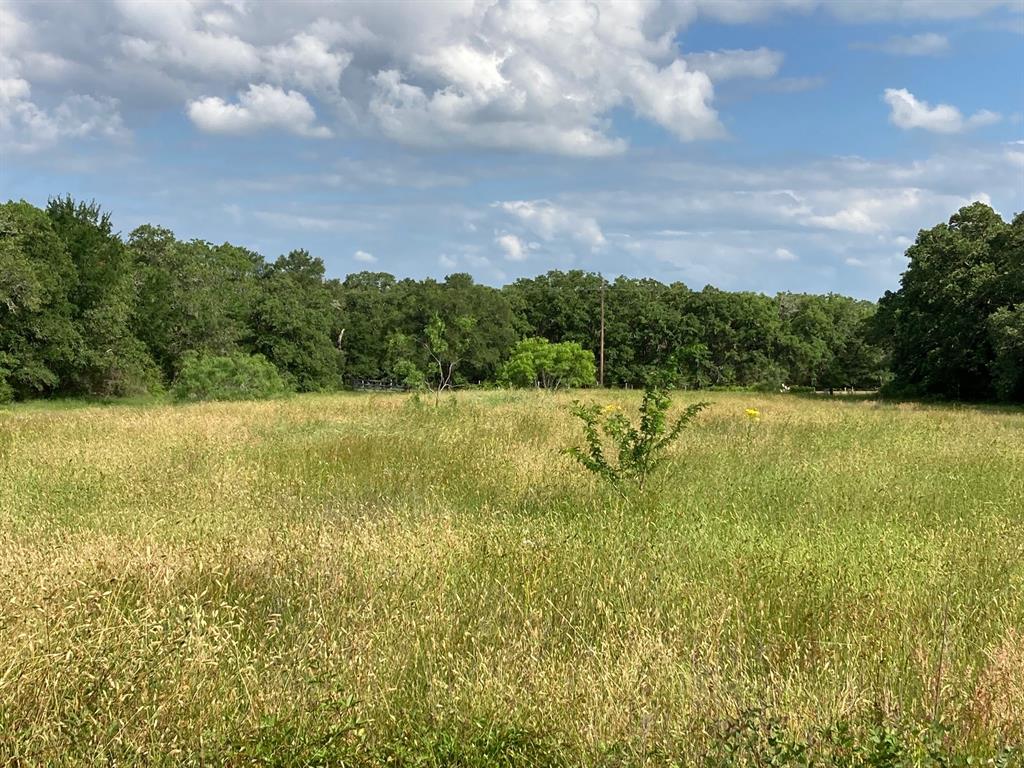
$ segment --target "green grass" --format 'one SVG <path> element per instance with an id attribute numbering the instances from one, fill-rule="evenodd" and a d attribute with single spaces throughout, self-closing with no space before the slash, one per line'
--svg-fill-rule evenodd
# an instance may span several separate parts
<path id="1" fill-rule="evenodd" d="M 565 394 L 468 392 L 434 407 L 405 395 L 307 396 L 261 403 L 56 408 L 15 406 L 0 410 L 0 765 L 344 765 L 363 766 L 902 765 L 1019 764 L 1024 736 L 1024 412 L 717 392 L 644 496 L 623 500 L 588 476 L 560 451 L 580 438 Z M 610 392 L 585 395 L 635 409 L 636 393 Z M 744 408 L 759 407 L 763 420 L 749 426 Z"/>

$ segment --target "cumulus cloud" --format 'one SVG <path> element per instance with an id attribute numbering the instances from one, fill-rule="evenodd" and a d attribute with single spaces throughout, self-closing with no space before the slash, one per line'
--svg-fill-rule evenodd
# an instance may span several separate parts
<path id="1" fill-rule="evenodd" d="M 30 84 L 22 78 L 0 78 L 0 146 L 9 151 L 32 152 L 51 146 L 63 139 L 96 136 L 119 139 L 127 136 L 118 108 L 118 101 L 111 99 L 98 99 L 87 95 L 77 94 L 65 98 L 52 110 L 43 109 L 33 101 Z"/>
<path id="2" fill-rule="evenodd" d="M 555 3 L 487 6 L 472 23 L 477 34 L 416 53 L 403 65 L 380 70 L 371 78 L 375 88 L 368 108 L 387 136 L 404 143 L 418 145 L 463 144 L 584 156 L 603 156 L 623 151 L 627 143 L 609 133 L 607 114 L 614 108 L 627 105 L 685 141 L 720 136 L 722 130 L 712 103 L 714 90 L 707 75 L 690 69 L 666 40 L 651 39 L 642 32 L 658 6 L 647 4 L 613 4 L 601 8 L 578 0 Z M 675 27 L 670 23 L 663 32 L 670 33 Z"/>
<path id="3" fill-rule="evenodd" d="M 495 203 L 496 207 L 512 216 L 528 229 L 544 240 L 550 241 L 560 237 L 567 237 L 596 250 L 606 245 L 607 241 L 595 218 L 580 215 L 545 200 L 532 201 L 510 201 Z"/>
<path id="4" fill-rule="evenodd" d="M 782 53 L 765 48 L 682 53 L 676 45 L 681 29 L 701 18 L 733 24 L 820 10 L 844 21 L 970 17 L 999 8 L 1014 8 L 1016 0 L 945 0 L 941 2 L 870 0 L 705 0 L 593 3 L 588 0 L 467 2 L 406 4 L 398 14 L 391 5 L 362 0 L 338 4 L 306 3 L 266 4 L 218 0 L 143 3 L 117 0 L 111 3 L 24 3 L 0 7 L 4 49 L 0 59 L 6 77 L 21 77 L 56 94 L 81 93 L 101 101 L 117 97 L 124 106 L 197 107 L 205 124 L 253 127 L 261 123 L 244 102 L 209 101 L 256 84 L 275 86 L 284 95 L 299 94 L 313 110 L 367 134 L 383 135 L 408 146 L 472 146 L 582 156 L 605 156 L 623 152 L 627 142 L 613 131 L 612 114 L 627 109 L 685 141 L 712 139 L 724 134 L 715 105 L 714 81 L 754 77 L 778 91 L 815 87 L 819 79 L 777 79 Z M 915 53 L 936 52 L 942 45 L 941 35 L 923 34 L 892 40 L 887 46 Z M 298 134 L 322 137 L 328 129 L 299 122 Z"/>
<path id="5" fill-rule="evenodd" d="M 627 72 L 633 89 L 631 98 L 638 113 L 655 121 L 684 141 L 724 136 L 724 130 L 718 120 L 717 112 L 708 105 L 713 96 L 713 87 L 709 77 L 703 72 L 688 71 L 685 61 L 677 60 L 669 66 L 659 70 L 652 65 L 638 67 Z"/>
<path id="6" fill-rule="evenodd" d="M 620 139 L 610 138 L 594 128 L 584 125 L 532 122 L 517 105 L 514 97 L 503 106 L 497 98 L 479 98 L 470 94 L 448 89 L 429 94 L 421 87 L 406 83 L 398 70 L 384 70 L 372 78 L 376 89 L 369 103 L 369 110 L 386 136 L 410 146 L 430 146 L 463 145 L 509 149 L 518 149 L 578 156 L 605 156 L 623 151 L 627 144 Z"/>
<path id="7" fill-rule="evenodd" d="M 774 77 L 781 67 L 784 57 L 782 52 L 762 47 L 754 50 L 734 49 L 695 53 L 686 55 L 685 60 L 691 68 L 705 73 L 713 82 L 737 78 L 752 78 L 765 79 Z"/>
<path id="8" fill-rule="evenodd" d="M 185 103 L 202 128 L 243 133 L 265 123 L 244 99 L 232 104 L 221 95 L 257 84 L 276 86 L 283 95 L 299 94 L 316 111 L 319 101 L 328 102 L 330 116 L 350 122 L 357 130 L 380 134 L 410 146 L 473 146 L 583 156 L 603 156 L 623 152 L 627 142 L 613 133 L 610 115 L 617 107 L 630 109 L 687 142 L 723 135 L 713 103 L 714 92 L 707 75 L 688 66 L 676 48 L 674 36 L 693 14 L 671 3 L 616 3 L 601 7 L 585 0 L 555 2 L 422 4 L 403 8 L 402 14 L 376 3 L 262 5 L 218 0 L 147 3 L 120 0 L 106 7 L 86 2 L 62 7 L 61 27 L 54 27 L 53 5 L 19 6 L 7 12 L 6 37 L 15 40 L 19 62 L 35 61 L 35 73 L 50 72 L 50 78 L 87 80 L 96 91 L 152 103 Z M 327 131 L 299 121 L 297 133 L 318 137 Z M 33 35 L 35 28 L 59 29 L 56 34 Z M 95 46 L 82 47 L 82 34 L 95 38 Z M 268 91 L 247 97 L 282 98 Z M 76 35 L 60 33 L 63 28 L 79 30 Z"/>
<path id="9" fill-rule="evenodd" d="M 988 110 L 980 110 L 966 120 L 958 108 L 947 104 L 939 104 L 933 107 L 927 102 L 918 99 L 906 89 L 894 89 L 890 88 L 885 90 L 883 98 L 890 107 L 890 122 L 905 130 L 919 128 L 933 132 L 951 134 L 997 122 L 1002 118 L 999 114 Z"/>
<path id="10" fill-rule="evenodd" d="M 356 250 L 353 256 L 353 259 L 358 262 L 370 264 L 376 263 L 378 260 L 376 256 L 364 250 Z"/>
<path id="11" fill-rule="evenodd" d="M 289 98 L 304 113 L 299 96 L 324 122 L 299 122 L 292 132 L 316 138 L 343 129 L 383 136 L 410 146 L 480 147 L 581 156 L 606 156 L 624 152 L 628 142 L 615 133 L 612 116 L 626 109 L 684 141 L 711 139 L 725 134 L 715 106 L 715 82 L 738 78 L 759 79 L 764 90 L 800 90 L 821 85 L 818 78 L 778 78 L 782 53 L 765 48 L 685 53 L 678 48 L 679 33 L 698 18 L 736 24 L 819 10 L 843 21 L 963 18 L 1019 5 L 1019 0 L 760 0 L 660 0 L 596 4 L 588 0 L 464 2 L 407 4 L 396 14 L 393 6 L 376 2 L 259 4 L 232 0 L 187 0 L 143 3 L 117 0 L 111 3 L 23 3 L 0 6 L 3 49 L 0 62 L 5 77 L 26 79 L 48 105 L 70 92 L 87 95 L 101 103 L 118 98 L 129 115 L 135 106 L 186 108 L 214 130 L 246 131 L 267 126 L 241 96 L 234 104 L 225 95 L 254 87 L 273 86 L 266 98 Z M 933 32 L 888 40 L 887 49 L 919 54 L 938 52 L 946 40 Z M 962 121 L 970 127 L 996 119 L 990 112 Z"/>
<path id="12" fill-rule="evenodd" d="M 499 236 L 495 240 L 504 253 L 506 259 L 510 261 L 523 261 L 526 257 L 526 251 L 523 243 L 516 235 L 510 234 L 504 234 Z"/>
<path id="13" fill-rule="evenodd" d="M 264 55 L 265 67 L 270 79 L 279 84 L 294 85 L 322 94 L 333 94 L 339 91 L 342 74 L 352 59 L 352 54 L 345 51 L 332 51 L 327 42 L 310 33 L 301 33 L 296 35 L 287 43 L 270 47 Z"/>
<path id="14" fill-rule="evenodd" d="M 238 93 L 238 103 L 229 103 L 218 97 L 207 97 L 191 101 L 188 105 L 188 115 L 195 125 L 206 132 L 228 134 L 245 134 L 269 128 L 283 130 L 302 136 L 318 138 L 330 137 L 332 133 L 327 127 L 315 125 L 316 114 L 306 97 L 296 91 L 286 91 L 268 84 L 253 84 L 245 91 Z"/>
<path id="15" fill-rule="evenodd" d="M 858 43 L 851 47 L 869 50 L 878 50 L 891 55 L 916 57 L 921 56 L 937 56 L 949 51 L 949 42 L 946 36 L 935 33 L 921 33 L 908 36 L 893 36 L 880 43 Z"/>
<path id="16" fill-rule="evenodd" d="M 260 56 L 256 46 L 218 28 L 218 17 L 202 16 L 199 12 L 199 4 L 188 2 L 150 2 L 144 3 L 122 0 L 114 4 L 121 30 L 120 49 L 125 57 L 136 62 L 152 64 L 185 73 L 201 73 L 225 77 L 248 77 L 260 68 Z"/>

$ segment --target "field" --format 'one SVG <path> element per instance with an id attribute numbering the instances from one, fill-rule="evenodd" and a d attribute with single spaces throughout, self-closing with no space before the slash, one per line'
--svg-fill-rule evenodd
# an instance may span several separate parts
<path id="1" fill-rule="evenodd" d="M 0 409 L 0 764 L 112 765 L 946 765 L 974 756 L 993 765 L 1016 765 L 1024 738 L 1024 411 L 722 393 L 679 442 L 651 488 L 622 500 L 561 453 L 581 436 L 568 408 L 572 394 L 467 392 L 436 406 L 404 395 L 323 395 L 257 403 L 129 406 L 31 405 Z M 636 393 L 585 393 L 584 398 L 636 408 Z M 760 409 L 760 423 L 747 422 L 746 407 Z"/>

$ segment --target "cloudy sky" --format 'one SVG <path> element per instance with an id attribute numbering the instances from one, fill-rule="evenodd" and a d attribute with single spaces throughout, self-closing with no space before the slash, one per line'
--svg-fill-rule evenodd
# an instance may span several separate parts
<path id="1" fill-rule="evenodd" d="M 124 234 L 143 222 L 167 225 L 180 237 L 243 244 L 271 258 L 300 246 L 323 258 L 332 276 L 371 268 L 417 278 L 467 270 L 482 282 L 498 284 L 555 268 L 576 268 L 733 289 L 831 291 L 872 298 L 897 285 L 910 239 L 971 200 L 982 199 L 1008 217 L 1024 207 L 1024 0 L 688 0 L 637 2 L 459 0 L 451 2 L 261 2 L 243 1 L 0 2 L 0 196 L 44 204 L 48 196 L 65 193 L 102 202 Z"/>

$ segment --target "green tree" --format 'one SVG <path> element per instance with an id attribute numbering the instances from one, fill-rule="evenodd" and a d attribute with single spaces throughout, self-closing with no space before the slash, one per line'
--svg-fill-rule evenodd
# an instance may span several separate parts
<path id="1" fill-rule="evenodd" d="M 1007 307 L 998 308 L 989 318 L 989 326 L 993 355 L 991 366 L 993 388 L 1000 400 L 1024 402 L 1024 302 L 1011 309 Z"/>
<path id="2" fill-rule="evenodd" d="M 502 368 L 499 374 L 499 381 L 519 387 L 539 387 L 548 389 L 587 386 L 594 384 L 596 372 L 593 353 L 583 349 L 577 342 L 563 342 L 553 344 L 542 338 L 534 337 L 519 342 L 514 349 L 511 357 Z"/>
<path id="3" fill-rule="evenodd" d="M 779 294 L 775 299 L 783 322 L 781 358 L 788 370 L 787 383 L 805 386 L 877 388 L 884 377 L 885 361 L 882 349 L 868 340 L 868 328 L 876 310 L 874 303 L 836 295 Z"/>
<path id="4" fill-rule="evenodd" d="M 1016 389 L 1007 371 L 1014 358 L 1013 328 L 1016 308 L 1024 299 L 1019 273 L 1022 247 L 1017 220 L 1009 226 L 987 205 L 976 203 L 962 208 L 945 223 L 919 233 L 915 244 L 908 249 L 909 265 L 902 278 L 900 290 L 883 296 L 875 326 L 877 337 L 889 339 L 896 388 L 909 393 L 968 399 L 986 399 L 997 395 L 996 375 L 1001 393 L 1013 395 Z"/>
<path id="5" fill-rule="evenodd" d="M 145 343 L 168 380 L 174 379 L 180 369 L 184 355 L 190 351 L 223 355 L 239 348 L 247 332 L 247 323 L 257 296 L 257 279 L 263 261 L 259 255 L 229 244 L 215 246 L 203 241 L 179 242 L 169 230 L 144 224 L 132 232 L 128 242 L 139 276 L 139 298 L 136 316 L 137 334 Z"/>
<path id="6" fill-rule="evenodd" d="M 599 341 L 600 294 L 603 278 L 595 273 L 573 270 L 568 272 L 552 271 L 532 279 L 520 279 L 503 289 L 521 319 L 518 330 L 525 335 L 542 337 L 554 342 L 573 341 L 597 354 Z"/>
<path id="7" fill-rule="evenodd" d="M 430 358 L 432 371 L 429 380 L 435 393 L 435 402 L 439 399 L 441 392 L 452 387 L 454 373 L 469 346 L 470 334 L 476 323 L 475 317 L 467 316 L 458 316 L 450 323 L 445 322 L 439 315 L 435 314 L 423 329 L 423 346 Z"/>
<path id="8" fill-rule="evenodd" d="M 160 375 L 143 342 L 136 336 L 133 327 L 137 298 L 137 274 L 130 254 L 118 235 L 112 231 L 110 216 L 94 203 L 76 202 L 69 196 L 49 200 L 47 213 L 76 270 L 76 278 L 70 297 L 74 310 L 74 321 L 81 340 L 81 352 L 61 374 L 62 389 L 74 394 L 121 395 L 141 392 L 160 387 Z"/>
<path id="9" fill-rule="evenodd" d="M 389 371 L 388 348 L 388 337 L 398 330 L 411 336 L 421 329 L 422 323 L 414 329 L 398 326 L 400 301 L 396 300 L 397 282 L 393 275 L 377 272 L 361 272 L 348 275 L 344 281 L 331 283 L 329 289 L 337 309 L 337 325 L 333 334 L 340 351 L 342 368 L 346 379 L 374 379 L 384 377 Z"/>
<path id="10" fill-rule="evenodd" d="M 707 349 L 702 361 L 704 373 L 713 385 L 743 385 L 764 384 L 772 386 L 780 384 L 785 375 L 780 361 L 781 355 L 783 324 L 774 301 L 768 297 L 754 293 L 732 293 L 705 286 L 702 291 L 691 294 L 686 304 L 687 313 L 692 315 L 699 330 L 699 343 Z"/>
<path id="11" fill-rule="evenodd" d="M 60 371 L 70 367 L 79 355 L 80 338 L 73 324 L 73 308 L 68 297 L 74 288 L 76 273 L 62 241 L 56 234 L 46 213 L 24 201 L 0 205 L 0 387 L 10 396 L 21 398 L 49 394 L 60 387 Z"/>
<path id="12" fill-rule="evenodd" d="M 281 373 L 290 386 L 300 391 L 315 391 L 337 388 L 339 381 L 341 359 L 332 332 L 337 325 L 340 309 L 325 282 L 323 262 L 302 249 L 280 257 L 261 274 L 250 321 L 251 350 L 267 358 Z"/>
<path id="13" fill-rule="evenodd" d="M 386 369 L 387 375 L 409 389 L 421 389 L 427 386 L 427 375 L 422 365 L 416 363 L 421 357 L 416 338 L 400 331 L 394 331 L 389 336 L 387 341 L 388 359 Z"/>

